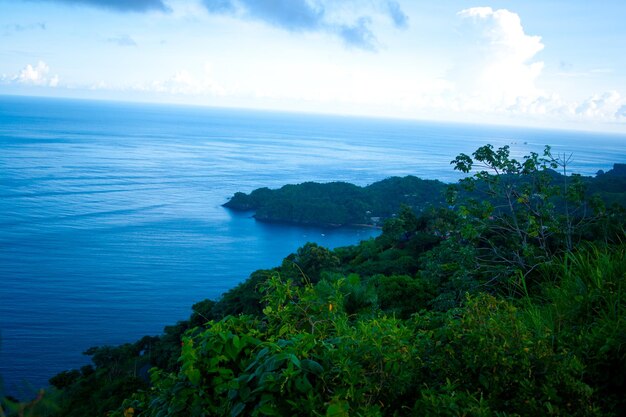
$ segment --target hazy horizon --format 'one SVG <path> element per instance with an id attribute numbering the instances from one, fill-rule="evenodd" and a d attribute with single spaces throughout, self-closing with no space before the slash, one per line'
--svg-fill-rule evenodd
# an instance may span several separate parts
<path id="1" fill-rule="evenodd" d="M 626 31 L 621 23 L 626 15 L 626 3 L 608 0 L 600 5 L 586 2 L 494 1 L 483 3 L 456 0 L 441 4 L 391 0 L 349 0 L 340 4 L 326 0 L 144 0 L 140 1 L 68 0 L 0 0 L 0 94 L 188 105 L 346 115 L 430 121 L 457 122 L 626 133 L 626 59 L 622 52 Z"/>

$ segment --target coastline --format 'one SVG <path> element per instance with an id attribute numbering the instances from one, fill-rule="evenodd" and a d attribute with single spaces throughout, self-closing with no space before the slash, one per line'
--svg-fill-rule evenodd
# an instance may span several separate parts
<path id="1" fill-rule="evenodd" d="M 366 229 L 382 230 L 382 226 L 378 226 L 374 224 L 356 223 L 334 223 L 312 222 L 304 222 L 265 218 L 260 218 L 254 215 L 248 217 L 251 218 L 262 223 L 269 224 L 287 225 L 305 227 L 313 227 L 325 229 L 339 229 L 343 228 Z M 239 211 L 236 209 L 225 207 L 229 210 Z"/>

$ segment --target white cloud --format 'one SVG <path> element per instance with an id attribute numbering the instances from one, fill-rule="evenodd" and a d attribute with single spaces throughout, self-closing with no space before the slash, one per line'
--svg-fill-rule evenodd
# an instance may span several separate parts
<path id="1" fill-rule="evenodd" d="M 344 0 L 340 2 L 329 0 L 201 0 L 209 14 L 226 15 L 240 19 L 261 21 L 271 26 L 291 32 L 327 33 L 339 37 L 347 46 L 372 51 L 378 51 L 379 44 L 374 28 L 374 16 L 383 15 L 398 29 L 407 29 L 409 19 L 398 2 L 394 0 Z"/>
<path id="2" fill-rule="evenodd" d="M 207 63 L 199 75 L 193 73 L 185 69 L 177 72 L 168 79 L 156 81 L 146 84 L 135 85 L 130 89 L 141 91 L 171 94 L 178 95 L 206 95 L 221 96 L 225 94 L 225 90 L 213 79 L 211 66 Z"/>
<path id="3" fill-rule="evenodd" d="M 622 97 L 617 91 L 611 91 L 599 94 L 595 94 L 580 101 L 565 101 L 557 94 L 546 95 L 534 98 L 520 98 L 514 105 L 507 107 L 507 112 L 512 115 L 523 116 L 531 116 L 536 119 L 566 122 L 618 122 L 623 121 L 626 117 L 626 98 Z"/>
<path id="4" fill-rule="evenodd" d="M 625 102 L 621 97 L 619 93 L 615 91 L 611 91 L 600 95 L 595 95 L 587 99 L 578 106 L 575 110 L 576 114 L 584 117 L 598 119 L 610 119 L 618 116 L 620 109 Z"/>
<path id="5" fill-rule="evenodd" d="M 9 76 L 4 75 L 1 80 L 4 82 L 26 85 L 40 86 L 57 87 L 59 84 L 59 79 L 58 75 L 50 75 L 50 68 L 45 62 L 39 61 L 36 66 L 29 64 L 24 67 L 19 73 Z"/>
<path id="6" fill-rule="evenodd" d="M 526 34 L 518 14 L 504 9 L 494 10 L 489 7 L 477 7 L 463 10 L 457 14 L 463 19 L 463 36 L 466 43 L 465 54 L 459 57 L 459 63 L 449 74 L 455 84 L 457 94 L 463 108 L 482 110 L 507 107 L 516 103 L 520 97 L 535 98 L 544 94 L 535 84 L 544 66 L 543 62 L 533 59 L 544 47 L 540 37 Z"/>
<path id="7" fill-rule="evenodd" d="M 562 125 L 571 122 L 624 122 L 626 118 L 626 98 L 616 91 L 605 92 L 576 100 L 565 100 L 557 92 L 545 90 L 537 86 L 545 64 L 536 57 L 545 48 L 541 37 L 527 34 L 518 14 L 504 9 L 494 10 L 489 7 L 477 7 L 460 11 L 458 15 L 463 25 L 460 30 L 461 53 L 454 57 L 456 64 L 446 75 L 445 80 L 449 87 L 417 96 L 411 103 L 417 112 L 432 110 L 449 117 L 451 113 L 457 114 L 460 119 L 469 120 L 476 116 L 494 120 L 504 117 L 519 123 L 529 120 Z M 610 72 L 609 68 L 590 70 L 588 74 Z"/>

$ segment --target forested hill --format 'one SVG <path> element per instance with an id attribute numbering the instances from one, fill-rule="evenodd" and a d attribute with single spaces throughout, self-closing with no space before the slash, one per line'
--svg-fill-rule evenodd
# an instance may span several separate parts
<path id="1" fill-rule="evenodd" d="M 279 189 L 259 188 L 248 194 L 238 192 L 223 206 L 238 211 L 256 211 L 254 216 L 258 221 L 328 226 L 363 225 L 377 226 L 398 213 L 402 205 L 406 205 L 419 214 L 428 208 L 436 208 L 445 205 L 445 191 L 448 185 L 438 180 L 425 180 L 412 176 L 388 178 L 363 187 L 344 182 L 318 183 L 310 182 L 294 185 L 285 185 Z M 626 164 L 615 164 L 613 168 L 606 172 L 599 171 L 595 177 L 586 177 L 574 176 L 585 188 L 588 195 L 598 195 L 607 205 L 618 204 L 626 207 Z M 553 185 L 560 186 L 567 177 L 554 170 L 548 170 Z M 465 191 L 461 194 L 466 197 L 491 198 L 483 193 Z M 525 181 L 518 178 L 510 178 L 514 181 Z M 480 181 L 476 187 L 481 188 Z"/>
<path id="2" fill-rule="evenodd" d="M 262 221 L 335 226 L 363 224 L 372 225 L 381 224 L 381 219 L 389 218 L 398 211 L 399 207 L 404 204 L 419 212 L 430 206 L 438 207 L 444 204 L 443 192 L 446 185 L 438 180 L 423 180 L 411 175 L 404 177 L 393 177 L 362 187 L 343 182 L 320 183 L 308 182 L 296 185 L 286 185 L 276 190 L 261 188 L 247 194 L 238 192 L 223 206 L 235 210 L 254 210 L 256 219 Z"/>
<path id="3" fill-rule="evenodd" d="M 626 178 L 620 166 L 593 179 L 556 175 L 554 169 L 566 163 L 546 152 L 546 158 L 530 155 L 521 162 L 510 160 L 507 147 L 495 150 L 488 144 L 469 156 L 460 154 L 454 162 L 456 170 L 472 172 L 472 164 L 492 168 L 475 173 L 447 193 L 450 203 L 418 213 L 406 205 L 384 223 L 381 235 L 353 246 L 330 250 L 309 242 L 272 269 L 258 271 L 216 300 L 204 300 L 194 305 L 190 319 L 165 328 L 161 336 L 146 336 L 133 343 L 88 349 L 93 364 L 61 373 L 49 380 L 53 387 L 26 404 L 0 395 L 0 416 L 98 417 L 281 416 L 385 417 L 406 416 L 553 416 L 626 416 L 626 209 L 589 196 L 589 187 L 606 197 L 624 198 Z M 489 200 L 473 198 L 485 192 Z M 333 186 L 357 189 L 345 184 Z"/>
<path id="4" fill-rule="evenodd" d="M 591 192 L 597 192 L 607 204 L 618 204 L 626 208 L 626 164 L 619 164 L 615 163 L 612 170 L 606 172 L 600 171 L 597 173 L 595 178 L 589 178 L 589 188 Z"/>

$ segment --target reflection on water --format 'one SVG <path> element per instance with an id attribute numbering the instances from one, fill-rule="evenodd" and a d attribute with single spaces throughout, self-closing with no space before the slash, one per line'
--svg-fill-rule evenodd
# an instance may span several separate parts
<path id="1" fill-rule="evenodd" d="M 589 148 L 589 135 L 514 129 L 281 114 L 242 111 L 18 98 L 0 98 L 0 331 L 0 373 L 11 391 L 25 379 L 39 387 L 54 373 L 86 362 L 80 353 L 91 346 L 132 341 L 142 335 L 159 333 L 164 325 L 189 316 L 191 303 L 215 297 L 247 277 L 255 269 L 272 267 L 309 240 L 331 247 L 352 244 L 379 233 L 370 229 L 326 229 L 258 224 L 247 214 L 232 213 L 220 207 L 234 191 L 250 191 L 261 186 L 278 187 L 287 183 L 342 180 L 364 185 L 394 175 L 412 175 L 455 182 L 459 174 L 451 170 L 449 162 L 458 152 L 468 152 L 488 142 L 498 146 L 510 143 L 515 154 L 541 150 L 545 143 L 553 144 L 555 151 L 574 151 L 574 169 L 587 174 L 607 168 L 626 154 L 624 137 L 594 136 L 593 148 Z"/>

